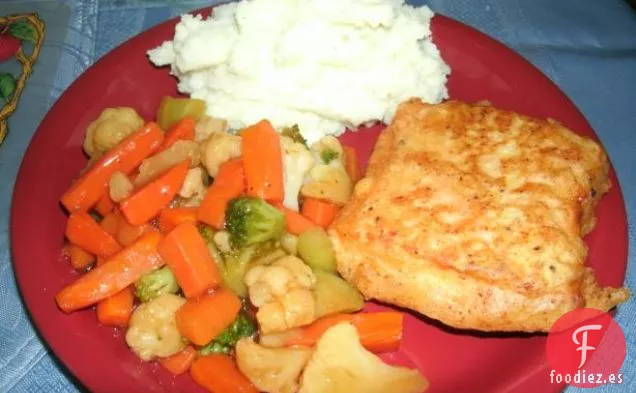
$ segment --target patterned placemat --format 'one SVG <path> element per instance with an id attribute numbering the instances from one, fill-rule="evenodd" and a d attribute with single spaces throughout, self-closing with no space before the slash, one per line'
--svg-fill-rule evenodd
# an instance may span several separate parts
<path id="1" fill-rule="evenodd" d="M 44 23 L 36 13 L 0 16 L 0 63 L 18 62 L 19 71 L 16 73 L 9 69 L 5 71 L 0 68 L 0 99 L 2 103 L 0 109 L 0 145 L 4 141 L 8 130 L 8 119 L 16 109 L 27 81 L 33 70 L 34 64 L 38 58 L 45 35 Z"/>

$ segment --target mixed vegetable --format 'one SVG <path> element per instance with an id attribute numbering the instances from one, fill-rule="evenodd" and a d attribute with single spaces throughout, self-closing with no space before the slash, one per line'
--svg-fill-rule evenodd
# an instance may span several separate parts
<path id="1" fill-rule="evenodd" d="M 365 301 L 360 293 L 338 275 L 332 245 L 325 230 L 348 200 L 360 175 L 355 150 L 342 146 L 336 138 L 326 137 L 309 147 L 296 126 L 277 131 L 265 120 L 237 132 L 228 131 L 226 121 L 205 116 L 205 104 L 199 100 L 166 97 L 161 103 L 156 122 L 145 122 L 133 108 L 108 108 L 87 128 L 84 149 L 91 161 L 60 201 L 69 213 L 64 252 L 74 269 L 83 274 L 55 295 L 59 308 L 66 313 L 94 306 L 99 323 L 124 329 L 129 348 L 143 361 L 156 361 L 175 376 L 189 371 L 195 381 L 211 392 L 261 392 L 282 393 L 335 391 L 335 386 L 346 386 L 349 391 L 367 391 L 420 392 L 427 383 L 417 372 L 384 364 L 370 352 L 395 351 L 402 337 L 403 316 L 400 312 L 360 313 Z"/>

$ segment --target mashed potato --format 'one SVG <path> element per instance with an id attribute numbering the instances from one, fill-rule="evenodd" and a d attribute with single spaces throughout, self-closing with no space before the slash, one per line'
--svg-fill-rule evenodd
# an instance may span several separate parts
<path id="1" fill-rule="evenodd" d="M 151 61 L 158 66 L 170 65 L 172 72 L 179 80 L 179 90 L 208 102 L 207 115 L 226 119 L 231 127 L 238 129 L 267 117 L 277 128 L 297 124 L 305 137 L 311 144 L 327 134 L 339 135 L 347 128 L 374 121 L 390 122 L 397 105 L 408 98 L 416 97 L 433 104 L 447 97 L 446 80 L 450 71 L 431 40 L 430 23 L 433 13 L 426 6 L 415 8 L 402 0 L 244 0 L 215 7 L 213 16 L 204 19 L 199 15 L 183 15 L 175 30 L 174 39 L 148 52 Z"/>

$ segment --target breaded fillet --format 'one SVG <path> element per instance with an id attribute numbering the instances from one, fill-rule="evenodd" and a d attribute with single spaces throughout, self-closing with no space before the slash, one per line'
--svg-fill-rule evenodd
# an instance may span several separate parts
<path id="1" fill-rule="evenodd" d="M 367 297 L 412 309 L 454 327 L 490 331 L 547 331 L 564 312 L 584 306 L 607 310 L 629 298 L 628 289 L 600 288 L 590 268 L 584 267 L 587 251 L 582 237 L 595 226 L 594 208 L 599 199 L 609 188 L 607 156 L 601 147 L 592 140 L 579 136 L 555 122 L 538 120 L 485 105 L 474 105 L 453 101 L 433 106 L 411 99 L 400 105 L 393 122 L 380 136 L 370 160 L 366 177 L 357 184 L 352 199 L 328 230 L 336 251 L 339 272 Z"/>

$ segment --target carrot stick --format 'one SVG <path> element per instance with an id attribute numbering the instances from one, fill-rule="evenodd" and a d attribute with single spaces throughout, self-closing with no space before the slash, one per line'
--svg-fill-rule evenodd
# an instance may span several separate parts
<path id="1" fill-rule="evenodd" d="M 162 151 L 168 148 L 173 145 L 176 141 L 181 140 L 193 140 L 195 135 L 195 119 L 189 116 L 183 118 L 170 128 L 170 130 L 165 134 L 165 138 L 161 146 L 158 151 Z"/>
<path id="2" fill-rule="evenodd" d="M 197 214 L 197 219 L 212 226 L 217 229 L 223 229 L 226 206 L 229 201 L 243 194 L 245 190 L 245 177 L 243 164 L 241 159 L 234 159 L 221 164 L 217 175 L 213 183 L 208 189 L 201 204 L 198 209 Z"/>
<path id="3" fill-rule="evenodd" d="M 236 158 L 227 161 L 219 166 L 219 170 L 216 177 L 213 182 L 218 188 L 225 190 L 229 193 L 236 196 L 240 195 L 244 192 L 246 187 L 245 182 L 245 177 L 244 166 L 241 158 Z"/>
<path id="4" fill-rule="evenodd" d="M 281 338 L 280 346 L 287 346 L 300 345 L 307 346 L 314 346 L 321 336 L 331 327 L 341 322 L 351 322 L 356 328 L 360 337 L 362 345 L 369 350 L 375 352 L 384 352 L 397 350 L 401 342 L 403 331 L 403 314 L 399 312 L 391 311 L 385 312 L 346 314 L 335 314 L 323 317 L 315 321 L 311 324 L 289 332 L 275 334 L 261 340 L 271 341 L 278 334 Z"/>
<path id="5" fill-rule="evenodd" d="M 129 136 L 112 149 L 106 153 L 65 192 L 61 199 L 62 203 L 69 212 L 86 211 L 98 202 L 106 190 L 107 183 L 114 172 L 119 171 L 127 174 L 133 171 L 146 158 L 158 149 L 163 140 L 163 133 L 157 125 L 151 122 Z"/>
<path id="6" fill-rule="evenodd" d="M 127 326 L 131 315 L 133 311 L 134 299 L 132 288 L 129 286 L 109 297 L 97 303 L 96 310 L 98 320 L 102 325 L 111 326 L 118 326 L 123 327 Z"/>
<path id="7" fill-rule="evenodd" d="M 294 211 L 286 208 L 281 204 L 274 205 L 281 211 L 285 214 L 286 222 L 286 231 L 295 235 L 299 235 L 307 230 L 316 226 L 316 224 L 310 220 L 299 213 Z"/>
<path id="8" fill-rule="evenodd" d="M 174 274 L 179 285 L 187 298 L 192 298 L 203 294 L 207 291 L 217 287 L 222 281 L 218 268 L 209 251 L 205 242 L 194 224 L 190 223 L 182 223 L 164 237 L 158 246 L 158 251 L 161 257 L 168 265 Z"/>
<path id="9" fill-rule="evenodd" d="M 74 244 L 95 255 L 106 257 L 110 256 L 121 250 L 120 244 L 99 225 L 96 221 L 92 219 L 88 213 L 84 212 L 76 212 L 71 214 L 68 220 L 65 234 L 69 241 Z"/>
<path id="10" fill-rule="evenodd" d="M 119 229 L 120 222 L 125 221 L 121 219 L 121 215 L 118 211 L 114 210 L 104 215 L 102 220 L 99 224 L 103 230 L 107 232 L 107 233 L 115 238 Z"/>
<path id="11" fill-rule="evenodd" d="M 267 200 L 271 202 L 280 202 L 284 199 L 282 158 L 282 153 L 278 134 L 272 126 L 267 120 L 263 120 L 243 130 L 241 134 L 241 142 L 243 162 L 247 185 L 247 194 Z"/>
<path id="12" fill-rule="evenodd" d="M 189 370 L 192 364 L 196 357 L 197 352 L 192 345 L 188 345 L 181 351 L 169 357 L 163 358 L 158 359 L 158 363 L 163 367 L 174 375 L 179 375 L 184 373 Z"/>
<path id="13" fill-rule="evenodd" d="M 140 225 L 148 221 L 156 215 L 172 201 L 181 187 L 185 179 L 190 163 L 188 159 L 183 162 L 175 166 L 154 180 L 144 186 L 135 192 L 131 196 L 120 203 L 120 208 L 126 219 L 132 225 Z"/>
<path id="14" fill-rule="evenodd" d="M 79 271 L 83 271 L 87 269 L 95 260 L 95 256 L 78 246 L 74 244 L 69 244 L 64 247 L 63 254 L 68 256 L 70 263 L 74 269 Z"/>
<path id="15" fill-rule="evenodd" d="M 134 226 L 129 223 L 121 216 L 118 229 L 116 236 L 117 241 L 124 247 L 128 246 L 136 241 L 140 237 L 144 234 L 152 231 L 156 231 L 156 228 L 149 223 L 145 223 L 140 225 Z"/>
<path id="16" fill-rule="evenodd" d="M 110 258 L 106 262 L 90 271 L 62 289 L 56 296 L 56 301 L 60 309 L 67 313 L 87 307 L 113 295 L 135 282 L 142 275 L 162 266 L 163 262 L 157 251 L 157 246 L 162 236 L 156 232 L 151 232 L 146 234 L 130 246 L 124 249 Z"/>
<path id="17" fill-rule="evenodd" d="M 196 345 L 205 345 L 218 336 L 222 331 L 233 323 L 239 313 L 242 304 L 239 298 L 232 292 L 226 289 L 220 289 L 213 293 L 205 295 L 194 299 L 189 299 L 182 307 L 177 310 L 176 315 L 177 328 L 182 335 Z"/>
<path id="18" fill-rule="evenodd" d="M 115 207 L 115 205 L 111 198 L 108 190 L 106 190 L 101 197 L 97 203 L 94 208 L 102 217 L 112 211 Z"/>
<path id="19" fill-rule="evenodd" d="M 159 227 L 162 233 L 166 234 L 176 227 L 178 225 L 182 223 L 187 222 L 194 224 L 197 222 L 197 208 L 193 207 L 186 207 L 184 208 L 166 208 L 161 210 L 159 214 Z"/>
<path id="20" fill-rule="evenodd" d="M 260 393 L 245 376 L 240 371 L 230 357 L 225 355 L 209 355 L 197 358 L 192 365 L 190 371 L 192 377 L 194 381 L 212 393 Z"/>
<path id="21" fill-rule="evenodd" d="M 310 220 L 314 223 L 324 228 L 327 228 L 335 218 L 340 209 L 338 205 L 325 201 L 313 198 L 305 198 L 303 201 L 301 210 L 301 214 Z"/>
<path id="22" fill-rule="evenodd" d="M 345 162 L 345 168 L 347 173 L 351 179 L 353 183 L 355 183 L 360 180 L 361 176 L 361 172 L 356 149 L 349 146 L 344 146 Z"/>

